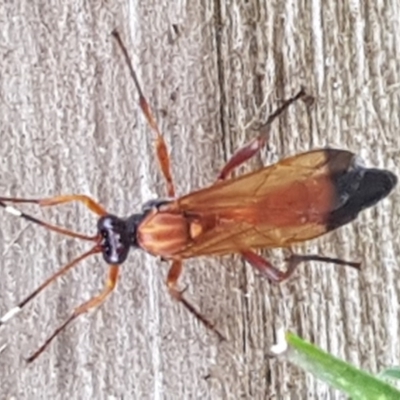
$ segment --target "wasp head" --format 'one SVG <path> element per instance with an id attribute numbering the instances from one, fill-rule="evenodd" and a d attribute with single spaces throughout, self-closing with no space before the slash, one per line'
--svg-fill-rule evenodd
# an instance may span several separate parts
<path id="1" fill-rule="evenodd" d="M 101 238 L 100 244 L 104 260 L 110 264 L 122 264 L 126 259 L 130 248 L 133 243 L 133 232 L 131 232 L 130 227 L 127 221 L 112 215 L 107 215 L 99 219 L 98 224 L 98 231 Z"/>

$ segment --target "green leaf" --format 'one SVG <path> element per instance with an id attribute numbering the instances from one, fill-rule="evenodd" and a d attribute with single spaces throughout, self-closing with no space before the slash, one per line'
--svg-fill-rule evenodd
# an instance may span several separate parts
<path id="1" fill-rule="evenodd" d="M 399 380 L 400 378 L 400 367 L 392 367 L 385 369 L 385 370 L 378 374 L 378 376 L 385 379 L 389 378 L 390 379 L 395 379 Z"/>
<path id="2" fill-rule="evenodd" d="M 308 342 L 291 333 L 286 333 L 277 331 L 278 337 L 278 344 L 272 347 L 271 351 L 277 355 L 281 355 L 291 362 L 333 387 L 348 395 L 354 400 L 400 400 L 400 391 L 382 380 L 343 361 L 325 352 Z"/>

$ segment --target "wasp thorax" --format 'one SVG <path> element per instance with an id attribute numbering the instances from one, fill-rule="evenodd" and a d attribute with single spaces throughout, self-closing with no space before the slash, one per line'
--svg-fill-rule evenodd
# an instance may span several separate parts
<path id="1" fill-rule="evenodd" d="M 108 215 L 98 220 L 98 230 L 102 238 L 101 245 L 103 250 L 102 254 L 105 261 L 110 264 L 120 264 L 124 262 L 127 257 L 131 243 L 131 236 L 126 221 L 117 217 L 110 215 Z"/>

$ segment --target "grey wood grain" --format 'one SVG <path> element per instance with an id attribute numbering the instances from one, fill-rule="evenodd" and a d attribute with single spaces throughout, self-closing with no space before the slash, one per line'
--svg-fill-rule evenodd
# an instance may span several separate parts
<path id="1" fill-rule="evenodd" d="M 360 154 L 368 165 L 387 168 L 399 174 L 399 5 L 395 2 L 310 2 L 206 1 L 169 2 L 164 0 L 116 1 L 21 1 L 0 3 L 0 194 L 36 197 L 67 193 L 87 193 L 100 201 L 109 211 L 123 216 L 137 211 L 146 199 L 165 196 L 165 188 L 155 162 L 152 134 L 139 110 L 136 93 L 123 60 L 109 33 L 118 27 L 125 40 L 170 149 L 178 195 L 211 183 L 231 153 L 257 133 L 250 128 L 267 118 L 268 113 L 303 84 L 317 99 L 309 110 L 300 102 L 275 124 L 268 150 L 245 166 L 245 171 L 301 151 L 324 146 L 344 147 Z M 230 339 L 222 344 L 168 297 L 164 284 L 168 266 L 143 253 L 134 251 L 122 268 L 122 279 L 115 293 L 100 310 L 83 316 L 67 329 L 33 365 L 26 365 L 23 358 L 35 350 L 76 305 L 100 291 L 108 269 L 99 256 L 89 259 L 43 293 L 0 332 L 0 343 L 8 342 L 8 348 L 0 357 L 0 398 L 92 399 L 162 399 L 217 398 L 338 399 L 343 397 L 293 367 L 266 356 L 278 322 L 336 355 L 374 372 L 399 361 L 399 190 L 375 208 L 363 213 L 357 221 L 335 233 L 302 246 L 299 250 L 363 261 L 362 273 L 317 263 L 302 266 L 290 282 L 273 288 L 237 256 L 214 259 L 204 258 L 187 262 L 182 284 L 187 284 L 190 300 Z M 86 249 L 87 245 L 43 230 L 2 212 L 0 234 L 0 314 L 8 310 L 63 264 Z M 95 233 L 95 218 L 76 204 L 55 209 L 24 208 L 36 215 L 81 231 Z M 282 252 L 265 253 L 279 265 Z"/>

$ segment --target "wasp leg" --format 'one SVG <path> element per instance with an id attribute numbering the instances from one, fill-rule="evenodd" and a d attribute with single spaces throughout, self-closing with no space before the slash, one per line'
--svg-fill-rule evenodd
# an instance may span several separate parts
<path id="1" fill-rule="evenodd" d="M 36 204 L 40 206 L 53 206 L 75 201 L 82 203 L 93 212 L 100 216 L 103 216 L 107 214 L 107 211 L 99 204 L 89 197 L 85 195 L 60 195 L 55 197 L 39 199 L 12 198 L 4 197 L 0 197 L 0 202 L 25 203 L 31 203 Z"/>
<path id="2" fill-rule="evenodd" d="M 61 196 L 45 199 L 32 199 L 20 198 L 0 197 L 0 207 L 4 207 L 5 211 L 15 216 L 44 227 L 55 232 L 77 238 L 84 240 L 95 241 L 97 240 L 97 236 L 88 236 L 54 225 L 47 223 L 6 204 L 6 202 L 15 203 L 27 203 L 36 204 L 40 206 L 49 206 L 74 201 L 79 201 L 85 204 L 89 209 L 97 214 L 102 215 L 108 214 L 101 206 L 85 195 L 68 195 L 66 196 Z"/>
<path id="3" fill-rule="evenodd" d="M 211 330 L 217 335 L 220 340 L 226 340 L 224 336 L 215 328 L 213 324 L 198 312 L 195 307 L 186 300 L 183 296 L 183 291 L 178 290 L 177 286 L 177 282 L 182 272 L 182 260 L 174 260 L 170 269 L 168 273 L 167 280 L 167 285 L 169 292 L 174 299 L 183 304 L 186 309 L 203 324 L 206 328 Z"/>
<path id="4" fill-rule="evenodd" d="M 112 33 L 121 49 L 129 69 L 132 78 L 139 94 L 139 105 L 150 127 L 156 135 L 156 144 L 155 142 L 156 152 L 160 167 L 166 182 L 168 196 L 172 198 L 175 196 L 175 190 L 170 167 L 170 159 L 168 154 L 167 147 L 151 108 L 143 93 L 136 74 L 126 48 L 118 32 L 115 29 Z"/>
<path id="5" fill-rule="evenodd" d="M 222 169 L 217 179 L 222 180 L 226 179 L 232 171 L 257 154 L 262 147 L 264 147 L 269 138 L 270 126 L 275 119 L 288 108 L 288 107 L 299 99 L 307 96 L 303 88 L 296 95 L 286 101 L 274 112 L 269 116 L 267 122 L 260 127 L 260 135 L 254 139 L 234 153 L 234 154 Z"/>
<path id="6" fill-rule="evenodd" d="M 38 200 L 38 204 L 41 206 L 53 206 L 75 201 L 83 203 L 87 208 L 96 214 L 100 216 L 104 216 L 108 214 L 106 210 L 99 204 L 95 201 L 89 197 L 85 195 L 63 195 L 57 196 L 51 198 L 41 199 Z"/>
<path id="7" fill-rule="evenodd" d="M 48 346 L 58 334 L 64 330 L 68 325 L 80 315 L 85 313 L 91 309 L 99 306 L 102 304 L 115 288 L 117 283 L 119 271 L 119 265 L 111 265 L 109 271 L 109 277 L 105 288 L 99 295 L 94 297 L 81 305 L 75 309 L 69 318 L 65 320 L 63 324 L 59 326 L 38 350 L 25 360 L 29 363 L 34 361 Z"/>
<path id="8" fill-rule="evenodd" d="M 240 252 L 247 262 L 248 262 L 265 277 L 274 283 L 280 283 L 288 279 L 292 275 L 299 264 L 306 261 L 317 261 L 352 267 L 358 269 L 360 268 L 360 263 L 341 260 L 341 259 L 325 257 L 317 255 L 303 255 L 291 254 L 286 260 L 288 264 L 286 271 L 282 271 L 273 266 L 271 263 L 259 255 L 251 251 Z"/>

